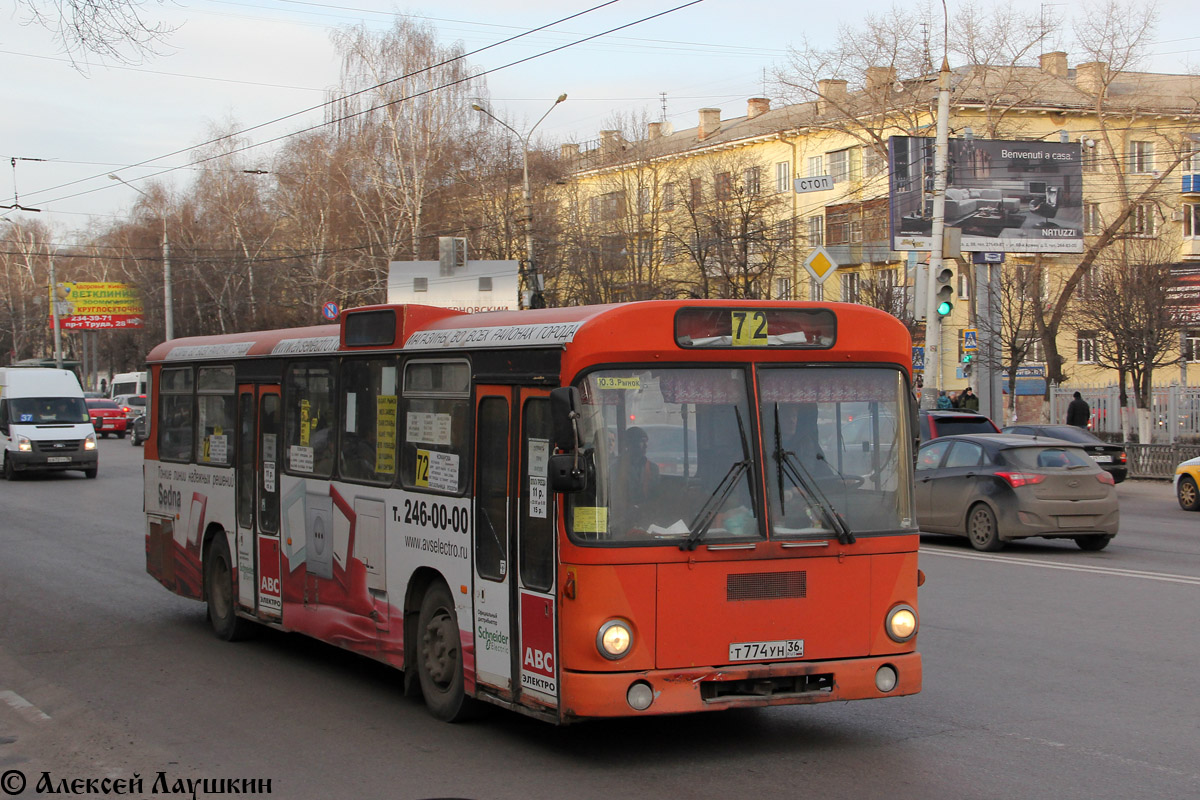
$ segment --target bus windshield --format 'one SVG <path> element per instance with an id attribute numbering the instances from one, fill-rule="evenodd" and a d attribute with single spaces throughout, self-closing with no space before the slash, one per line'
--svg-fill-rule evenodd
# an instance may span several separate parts
<path id="1" fill-rule="evenodd" d="M 783 367 L 759 369 L 759 386 L 767 485 L 774 538 L 826 538 L 836 535 L 845 540 L 848 531 L 857 534 L 914 529 L 915 523 L 910 507 L 911 443 L 906 387 L 900 371 L 882 368 Z"/>
<path id="2" fill-rule="evenodd" d="M 572 537 L 583 544 L 679 544 L 747 542 L 763 538 L 768 529 L 772 539 L 836 539 L 850 544 L 856 535 L 915 530 L 910 504 L 911 447 L 906 385 L 901 371 L 889 368 L 760 366 L 758 370 L 758 417 L 751 416 L 748 368 L 713 367 L 603 370 L 591 373 L 581 382 L 581 433 L 589 474 L 588 489 L 570 497 L 567 517 Z M 765 481 L 768 510 L 761 509 L 759 475 Z"/>
<path id="3" fill-rule="evenodd" d="M 761 539 L 761 513 L 754 485 L 752 426 L 745 369 L 724 367 L 603 370 L 589 374 L 582 383 L 583 412 L 581 431 L 592 476 L 588 490 L 572 497 L 568 513 L 572 534 L 578 541 L 623 544 L 682 544 L 695 536 L 707 542 Z"/>

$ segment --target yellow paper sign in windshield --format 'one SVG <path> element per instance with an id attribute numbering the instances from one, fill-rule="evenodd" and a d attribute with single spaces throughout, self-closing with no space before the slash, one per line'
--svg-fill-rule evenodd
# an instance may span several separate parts
<path id="1" fill-rule="evenodd" d="M 767 329 L 767 317 L 764 311 L 736 310 L 731 312 L 732 336 L 732 345 L 737 346 L 768 346 Z"/>
<path id="2" fill-rule="evenodd" d="M 607 517 L 608 513 L 608 507 L 575 507 L 573 517 L 573 528 L 576 533 L 603 533 L 607 531 L 608 527 Z"/>
<path id="3" fill-rule="evenodd" d="M 616 376 L 603 376 L 596 379 L 597 387 L 602 390 L 641 390 L 640 376 L 614 377 Z"/>

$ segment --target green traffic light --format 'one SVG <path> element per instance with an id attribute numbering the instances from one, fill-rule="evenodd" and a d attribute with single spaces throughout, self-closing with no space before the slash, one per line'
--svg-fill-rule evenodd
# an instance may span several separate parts
<path id="1" fill-rule="evenodd" d="M 937 306 L 936 311 L 939 316 L 945 316 L 949 315 L 953 307 L 951 303 L 947 301 L 943 301 Z"/>

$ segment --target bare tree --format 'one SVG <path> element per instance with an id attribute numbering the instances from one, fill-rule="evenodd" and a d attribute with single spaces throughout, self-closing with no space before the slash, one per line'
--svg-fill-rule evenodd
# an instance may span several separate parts
<path id="1" fill-rule="evenodd" d="M 1039 260 L 1031 265 L 1007 260 L 1000 270 L 997 312 L 992 318 L 981 316 L 976 321 L 981 336 L 991 340 L 994 363 L 987 363 L 981 359 L 980 364 L 1003 373 L 1007 380 L 1009 401 L 1008 418 L 1015 419 L 1017 412 L 1017 378 L 1019 369 L 1027 362 L 1038 340 L 1035 325 L 1035 308 L 1040 301 L 1043 269 Z M 998 324 L 991 320 L 998 317 Z"/>
<path id="2" fill-rule="evenodd" d="M 28 15 L 28 20 L 49 30 L 59 41 L 77 69 L 89 54 L 128 63 L 139 61 L 147 56 L 156 54 L 155 47 L 169 36 L 175 29 L 160 22 L 151 22 L 144 17 L 144 0 L 17 0 L 17 5 L 24 7 Z"/>
<path id="3" fill-rule="evenodd" d="M 1126 378 L 1132 381 L 1138 416 L 1140 441 L 1149 441 L 1153 373 L 1155 369 L 1176 362 L 1179 324 L 1168 297 L 1171 280 L 1171 263 L 1178 252 L 1179 242 L 1173 237 L 1162 236 L 1157 238 L 1127 239 L 1108 248 L 1098 257 L 1087 289 L 1070 310 L 1067 318 L 1081 340 L 1090 340 L 1092 347 L 1091 358 L 1097 365 L 1118 371 L 1122 408 L 1127 407 Z"/>

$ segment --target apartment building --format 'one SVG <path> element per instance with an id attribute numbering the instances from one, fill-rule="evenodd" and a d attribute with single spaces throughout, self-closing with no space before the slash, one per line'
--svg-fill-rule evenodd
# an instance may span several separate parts
<path id="1" fill-rule="evenodd" d="M 670 296 L 751 297 L 860 302 L 882 308 L 905 320 L 920 342 L 924 326 L 911 315 L 913 262 L 927 255 L 904 252 L 890 235 L 888 145 L 891 137 L 933 137 L 937 74 L 906 78 L 886 68 L 870 68 L 856 87 L 843 80 L 821 81 L 811 101 L 774 107 L 768 98 L 749 98 L 743 115 L 724 117 L 722 109 L 700 108 L 695 127 L 673 131 L 665 122 L 649 121 L 639 130 L 605 130 L 596 141 L 561 146 L 565 179 L 556 194 L 564 217 L 560 271 L 549 287 L 561 302 L 602 302 Z M 1115 71 L 1100 62 L 1070 66 L 1064 52 L 1042 54 L 1036 66 L 1001 67 L 970 65 L 952 69 L 950 136 L 958 139 L 1042 141 L 1078 147 L 1083 181 L 1076 191 L 1078 252 L 1006 253 L 1004 269 L 1037 273 L 1035 283 L 1024 289 L 1044 319 L 1006 335 L 1027 341 L 1019 367 L 1046 365 L 1045 374 L 1073 383 L 1093 385 L 1116 380 L 1100 353 L 1103 331 L 1090 330 L 1078 315 L 1103 273 L 1148 257 L 1173 264 L 1171 303 L 1180 302 L 1171 368 L 1159 367 L 1154 381 L 1200 383 L 1200 363 L 1187 372 L 1187 363 L 1200 361 L 1200 284 L 1200 247 L 1200 77 Z M 957 303 L 944 322 L 943 385 L 954 390 L 970 382 L 953 344 L 964 329 L 979 328 L 970 254 L 953 262 Z M 818 245 L 840 266 L 827 280 L 817 281 L 804 264 Z M 1049 326 L 1058 333 L 1051 342 L 1060 360 L 1058 372 L 1037 329 Z M 994 205 L 1029 203 L 1039 187 L 1028 186 Z M 819 191 L 796 192 L 796 178 L 828 178 Z M 1067 227 L 1043 205 L 1031 224 Z M 928 169 L 920 178 L 932 189 Z"/>

